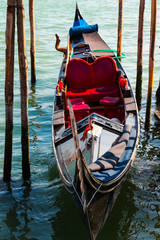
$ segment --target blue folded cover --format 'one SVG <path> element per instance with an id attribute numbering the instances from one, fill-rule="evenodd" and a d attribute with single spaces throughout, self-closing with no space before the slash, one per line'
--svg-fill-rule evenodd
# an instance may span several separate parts
<path id="1" fill-rule="evenodd" d="M 73 27 L 80 26 L 88 25 L 86 21 L 83 19 L 79 19 L 75 21 L 74 22 Z"/>
<path id="2" fill-rule="evenodd" d="M 69 32 L 70 36 L 74 36 L 84 33 L 88 33 L 96 31 L 98 31 L 98 25 L 96 24 L 94 25 L 89 25 L 77 26 L 70 28 Z"/>

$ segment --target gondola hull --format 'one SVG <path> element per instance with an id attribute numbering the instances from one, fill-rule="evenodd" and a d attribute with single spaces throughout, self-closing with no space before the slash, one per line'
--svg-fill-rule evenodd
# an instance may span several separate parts
<path id="1" fill-rule="evenodd" d="M 88 227 L 91 240 L 95 239 L 102 228 L 112 209 L 119 193 L 123 182 L 133 162 L 136 152 L 139 136 L 139 122 L 137 106 L 133 92 L 128 78 L 122 66 L 112 50 L 108 46 L 101 38 L 98 33 L 96 25 L 88 26 L 82 17 L 77 6 L 76 11 L 74 24 L 70 31 L 67 53 L 64 57 L 60 71 L 54 100 L 52 132 L 53 146 L 58 169 L 62 180 L 66 189 L 70 192 Z M 63 88 L 59 91 L 60 87 L 62 82 Z"/>

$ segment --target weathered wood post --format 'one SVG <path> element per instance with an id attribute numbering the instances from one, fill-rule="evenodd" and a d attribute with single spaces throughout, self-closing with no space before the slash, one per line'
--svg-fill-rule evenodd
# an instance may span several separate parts
<path id="1" fill-rule="evenodd" d="M 36 81 L 36 70 L 35 53 L 35 28 L 34 11 L 34 0 L 29 0 L 29 10 L 30 26 L 30 48 L 31 64 L 31 85 L 35 85 Z"/>
<path id="2" fill-rule="evenodd" d="M 23 0 L 17 0 L 17 23 L 18 43 L 18 51 L 19 59 L 20 79 L 21 99 L 21 133 L 22 153 L 22 171 L 23 179 L 25 180 L 29 180 L 30 176 L 30 166 L 29 145 L 29 138 L 28 117 L 28 69 L 26 53 L 25 32 L 25 26 L 24 21 L 25 17 L 23 4 Z"/>
<path id="3" fill-rule="evenodd" d="M 121 56 L 122 42 L 122 34 L 123 18 L 123 0 L 119 0 L 119 8 L 118 23 L 118 32 L 117 47 L 117 56 Z M 120 59 L 119 59 L 120 61 L 122 60 Z"/>
<path id="4" fill-rule="evenodd" d="M 6 34 L 6 59 L 5 80 L 5 106 L 6 118 L 5 139 L 5 144 L 4 161 L 4 165 L 3 180 L 6 181 L 10 181 L 11 175 L 12 155 L 12 148 L 13 128 L 13 97 L 14 67 L 14 49 L 15 29 L 15 0 L 8 0 L 7 5 L 8 5 L 7 10 Z"/>
<path id="5" fill-rule="evenodd" d="M 150 40 L 150 44 L 149 61 L 149 78 L 148 89 L 147 102 L 146 113 L 145 124 L 145 128 L 148 129 L 150 125 L 151 110 L 152 98 L 153 83 L 154 75 L 154 65 L 155 47 L 156 29 L 156 24 L 157 6 L 157 0 L 152 0 L 151 3 L 151 28 L 150 35 L 151 33 Z"/>
<path id="6" fill-rule="evenodd" d="M 140 0 L 139 13 L 139 18 L 138 35 L 138 43 L 137 60 L 137 69 L 136 92 L 136 98 L 139 111 L 141 108 L 142 90 L 142 69 L 143 51 L 143 37 L 144 19 L 145 1 L 146 0 Z"/>

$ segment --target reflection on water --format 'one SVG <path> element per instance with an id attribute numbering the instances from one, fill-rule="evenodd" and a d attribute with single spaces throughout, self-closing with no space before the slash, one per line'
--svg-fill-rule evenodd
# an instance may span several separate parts
<path id="1" fill-rule="evenodd" d="M 40 131 L 41 127 L 41 126 L 38 122 L 37 124 L 36 117 L 37 119 L 40 115 L 41 117 L 40 109 L 41 111 L 42 106 L 38 105 L 36 102 L 36 95 L 35 97 L 36 92 L 36 88 L 37 87 L 33 86 L 31 87 L 31 91 L 29 95 L 30 96 L 29 99 L 29 112 L 32 112 L 32 115 L 36 116 L 33 119 L 33 117 L 29 119 L 29 123 L 30 129 L 29 127 L 30 133 L 30 142 L 36 146 L 36 141 L 38 141 L 38 137 L 37 132 L 34 128 L 38 128 Z M 37 112 L 38 109 L 38 114 Z"/>
<path id="2" fill-rule="evenodd" d="M 25 184 L 21 185 L 17 183 L 12 182 L 10 186 L 7 186 L 3 183 L 0 184 L 0 207 L 1 211 L 0 218 L 1 225 L 0 230 L 0 239 L 51 239 L 54 232 L 52 228 L 51 219 L 55 217 L 59 210 L 58 206 L 55 204 L 58 193 L 57 188 L 59 184 L 58 179 L 55 179 L 56 175 L 55 173 L 53 181 L 45 181 L 47 182 L 39 181 L 41 182 L 35 181 L 37 182 L 32 181 L 31 184 Z M 44 174 L 42 174 L 41 178 L 45 179 Z M 52 171 L 51 175 L 54 173 Z"/>
<path id="3" fill-rule="evenodd" d="M 153 119 L 151 128 L 149 132 L 145 132 L 142 124 L 140 141 L 136 159 L 135 158 L 134 167 L 131 176 L 131 180 L 133 184 L 137 187 L 134 193 L 134 197 L 136 205 L 138 208 L 138 210 L 134 220 L 130 226 L 134 226 L 135 232 L 133 236 L 140 239 L 144 238 L 153 239 L 160 239 L 160 171 L 159 173 L 160 165 L 160 124 Z"/>
<path id="4" fill-rule="evenodd" d="M 20 227 L 22 220 L 23 222 L 23 227 L 21 230 L 22 234 L 21 232 L 20 238 L 24 240 L 25 236 L 30 230 L 28 227 L 28 223 L 30 222 L 28 218 L 28 214 L 27 213 L 29 208 L 28 207 L 27 200 L 29 197 L 29 193 L 30 195 L 31 188 L 30 184 L 26 184 L 26 186 L 22 186 L 23 190 L 22 191 L 22 201 L 21 199 L 18 203 L 15 199 L 13 194 L 12 193 L 12 189 L 9 185 L 8 187 L 8 191 L 11 196 L 11 197 L 15 203 L 12 208 L 9 208 L 9 210 L 7 214 L 6 213 L 6 218 L 4 221 L 4 222 L 10 231 L 10 235 L 11 235 L 13 239 L 15 235 L 14 233 L 16 233 L 18 228 Z M 20 214 L 21 218 L 19 220 L 19 213 L 18 215 L 19 210 L 19 206 L 23 205 L 23 212 L 22 209 Z M 24 228 L 24 232 L 23 230 Z M 18 235 L 17 236 L 18 238 Z"/>
<path id="5" fill-rule="evenodd" d="M 1 215 L 2 221 L 2 228 L 0 232 L 1 239 L 6 239 L 6 235 L 9 240 L 8 236 L 9 237 L 10 235 L 10 238 L 15 239 L 19 237 L 19 239 L 25 239 L 25 235 L 31 230 L 28 228 L 28 224 L 30 221 L 28 217 L 28 213 L 29 209 L 28 202 L 29 196 L 31 189 L 31 187 L 29 183 L 19 187 L 18 184 L 14 185 L 15 184 L 7 185 L 3 183 L 0 184 L 1 195 L 0 200 L 0 204 L 1 212 L 6 215 L 4 219 Z M 16 193 L 17 194 L 18 192 L 18 196 L 19 200 L 17 201 Z M 7 201 L 7 205 L 5 207 L 5 201 Z M 16 191 L 13 189 L 16 188 Z M 17 193 L 15 192 L 18 191 Z"/>
<path id="6" fill-rule="evenodd" d="M 133 234 L 132 231 L 133 230 L 131 227 L 132 221 L 133 221 L 138 210 L 138 209 L 135 204 L 134 197 L 134 192 L 136 188 L 134 184 L 133 184 L 128 180 L 126 180 L 123 185 L 121 191 L 121 192 L 111 213 L 99 237 L 99 240 L 100 240 L 104 239 L 104 235 L 108 237 L 105 239 L 113 239 L 117 240 L 128 239 L 132 239 L 129 237 Z"/>
<path id="7" fill-rule="evenodd" d="M 67 30 L 70 26 L 73 20 L 73 9 L 75 6 L 75 1 L 59 1 L 49 0 L 47 1 L 35 0 L 36 36 L 36 65 L 37 81 L 36 88 L 32 87 L 29 90 L 29 116 L 30 150 L 31 174 L 32 176 L 30 185 L 23 185 L 21 175 L 21 147 L 20 106 L 18 60 L 16 51 L 15 54 L 15 84 L 14 107 L 14 127 L 13 162 L 12 181 L 10 187 L 0 181 L 0 240 L 30 239 L 35 240 L 88 240 L 89 236 L 85 226 L 76 208 L 73 203 L 71 196 L 67 193 L 59 178 L 52 148 L 51 128 L 52 119 L 53 90 L 56 85 L 56 81 L 62 58 L 62 55 L 54 50 L 55 39 L 54 34 L 57 33 L 61 36 L 62 46 L 66 45 Z M 152 114 L 151 127 L 148 133 L 144 131 L 144 125 L 148 78 L 148 62 L 149 42 L 150 22 L 148 16 L 150 16 L 150 5 L 151 1 L 146 1 L 145 18 L 144 45 L 144 56 L 143 61 L 144 65 L 143 78 L 143 95 L 142 108 L 140 113 L 141 123 L 141 133 L 139 145 L 136 157 L 132 168 L 123 186 L 114 208 L 97 240 L 133 240 L 137 239 L 156 240 L 160 239 L 160 124 Z M 98 23 L 101 36 L 107 41 L 112 49 L 116 49 L 117 19 L 117 0 L 109 1 L 86 1 L 82 0 L 78 3 L 85 18 L 90 24 Z M 136 46 L 138 19 L 139 1 L 132 1 L 132 6 L 129 0 L 125 0 L 124 7 L 123 50 L 127 56 L 123 61 L 123 65 L 132 84 L 135 90 L 136 62 Z M 2 179 L 3 171 L 5 119 L 4 116 L 5 48 L 5 35 L 6 1 L 1 1 L 0 10 L 1 21 L 0 28 L 0 148 L 0 178 Z M 157 24 L 157 36 L 155 61 L 155 73 L 153 91 L 153 100 L 152 113 L 155 109 L 155 94 L 159 80 L 159 65 L 160 53 L 159 49 L 160 19 L 160 8 L 158 5 Z M 28 61 L 30 61 L 29 56 L 29 33 L 28 10 L 28 1 L 24 1 L 26 5 L 26 29 L 27 51 Z M 90 6 L 88 9 L 88 2 Z"/>

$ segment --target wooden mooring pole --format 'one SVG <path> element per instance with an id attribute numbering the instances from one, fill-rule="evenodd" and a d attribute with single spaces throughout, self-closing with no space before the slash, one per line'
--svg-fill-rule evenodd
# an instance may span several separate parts
<path id="1" fill-rule="evenodd" d="M 14 49 L 15 29 L 15 0 L 8 0 L 7 5 L 8 5 L 7 10 L 6 34 L 6 60 L 5 81 L 5 106 L 6 118 L 5 139 L 5 144 L 4 161 L 4 165 L 3 180 L 6 182 L 10 181 L 11 177 L 12 154 L 12 149 L 13 129 L 13 97 L 14 67 Z"/>
<path id="2" fill-rule="evenodd" d="M 24 21 L 25 17 L 23 4 L 23 0 L 17 0 L 17 23 L 18 43 L 19 64 L 20 74 L 20 79 L 21 99 L 21 133 L 22 153 L 22 171 L 23 179 L 25 180 L 29 180 L 30 178 L 30 166 L 29 145 L 29 137 L 28 116 L 28 69 L 26 53 L 25 32 L 25 26 Z"/>
<path id="3" fill-rule="evenodd" d="M 122 42 L 122 34 L 123 18 L 123 0 L 119 0 L 119 7 L 118 22 L 118 32 L 117 47 L 117 56 L 121 56 Z M 120 59 L 119 59 L 120 61 L 122 60 Z"/>
<path id="4" fill-rule="evenodd" d="M 136 89 L 136 98 L 139 111 L 141 108 L 142 90 L 142 69 L 143 51 L 143 35 L 144 19 L 145 1 L 146 0 L 140 0 L 139 13 L 139 18 L 138 35 L 138 43 L 137 60 L 137 72 Z"/>
<path id="5" fill-rule="evenodd" d="M 29 0 L 29 10 L 30 26 L 30 48 L 31 64 L 31 84 L 32 86 L 35 85 L 36 81 L 36 69 L 35 52 L 35 28 L 34 11 L 34 0 Z"/>
<path id="6" fill-rule="evenodd" d="M 151 3 L 151 28 L 150 35 L 151 33 L 150 40 L 150 44 L 149 61 L 149 78 L 148 89 L 147 102 L 146 113 L 145 124 L 145 128 L 148 129 L 150 125 L 151 110 L 152 98 L 153 83 L 154 75 L 154 65 L 155 47 L 156 29 L 156 25 L 157 7 L 157 0 L 152 0 Z"/>

